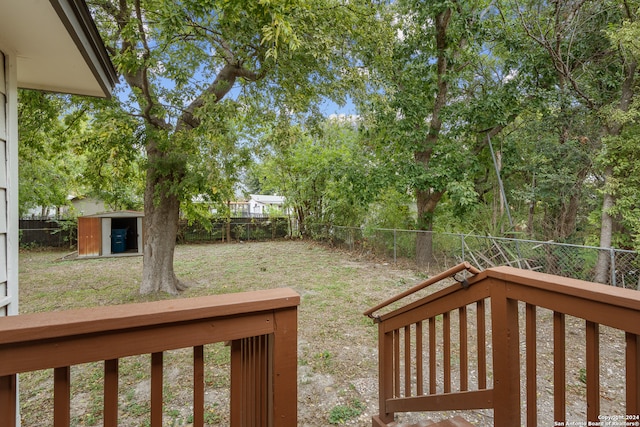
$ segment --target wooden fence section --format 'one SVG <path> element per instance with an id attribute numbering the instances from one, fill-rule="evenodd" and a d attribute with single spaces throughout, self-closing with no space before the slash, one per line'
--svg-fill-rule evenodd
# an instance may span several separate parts
<path id="1" fill-rule="evenodd" d="M 605 420 L 616 420 L 628 426 L 640 421 L 640 292 L 507 267 L 498 267 L 481 272 L 459 284 L 452 285 L 398 309 L 374 316 L 386 303 L 380 304 L 364 314 L 374 317 L 379 327 L 379 389 L 380 413 L 372 418 L 374 427 L 386 426 L 393 422 L 395 413 L 487 409 L 492 411 L 494 426 L 568 425 L 568 406 L 576 408 L 576 402 L 567 403 L 568 379 L 577 373 L 568 371 L 568 361 L 578 358 L 583 364 L 580 370 L 584 391 L 570 396 L 581 398 L 583 419 L 571 421 L 580 425 L 599 425 Z M 601 403 L 608 395 L 611 381 L 602 384 L 601 375 L 613 368 L 601 361 L 601 331 L 604 327 L 621 337 L 620 369 L 613 372 L 617 388 L 622 383 L 620 401 L 602 411 Z M 541 372 L 538 358 L 550 341 L 551 372 Z M 551 403 L 542 405 L 538 397 L 551 389 Z M 542 330 L 541 312 L 549 319 L 550 327 Z M 467 269 L 468 264 L 451 269 L 445 276 Z M 554 418 L 542 421 L 541 416 Z M 569 348 L 568 336 L 573 340 Z"/>
<path id="2" fill-rule="evenodd" d="M 20 243 L 21 247 L 75 247 L 77 238 L 75 221 L 71 220 L 37 219 L 19 219 L 19 225 Z"/>
<path id="3" fill-rule="evenodd" d="M 54 427 L 70 426 L 70 366 L 89 362 L 104 361 L 104 426 L 118 426 L 118 358 L 144 354 L 151 354 L 151 395 L 150 425 L 161 427 L 163 410 L 163 351 L 193 347 L 193 426 L 204 426 L 204 345 L 219 342 L 231 342 L 231 426 L 295 426 L 297 422 L 297 311 L 300 296 L 289 288 L 251 292 L 58 312 L 31 314 L 0 318 L 0 426 L 16 426 L 16 379 L 18 373 L 54 368 Z M 256 415 L 250 419 L 242 413 Z"/>

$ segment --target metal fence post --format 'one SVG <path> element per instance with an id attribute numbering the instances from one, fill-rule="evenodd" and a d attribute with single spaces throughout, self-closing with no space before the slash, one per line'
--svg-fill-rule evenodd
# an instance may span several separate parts
<path id="1" fill-rule="evenodd" d="M 397 244 L 396 229 L 393 229 L 394 247 L 394 264 L 397 264 Z"/>
<path id="2" fill-rule="evenodd" d="M 464 262 L 465 260 L 465 236 L 464 234 L 460 234 L 461 242 L 461 250 L 462 258 L 461 262 Z"/>
<path id="3" fill-rule="evenodd" d="M 612 248 L 609 249 L 610 253 L 610 267 L 611 285 L 613 286 L 617 286 L 616 281 L 616 276 L 615 255 L 615 250 Z"/>

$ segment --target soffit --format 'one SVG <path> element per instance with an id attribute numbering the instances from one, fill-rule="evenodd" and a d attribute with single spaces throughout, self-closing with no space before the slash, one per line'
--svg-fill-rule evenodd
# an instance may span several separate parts
<path id="1" fill-rule="evenodd" d="M 18 86 L 22 88 L 104 97 L 109 96 L 118 79 L 89 13 L 84 0 L 1 0 L 0 5 L 0 44 L 11 50 L 17 56 L 17 68 Z"/>

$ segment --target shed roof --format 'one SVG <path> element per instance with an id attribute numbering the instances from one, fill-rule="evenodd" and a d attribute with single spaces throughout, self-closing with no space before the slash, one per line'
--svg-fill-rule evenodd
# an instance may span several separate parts
<path id="1" fill-rule="evenodd" d="M 22 88 L 104 97 L 108 97 L 117 82 L 118 78 L 84 0 L 2 0 L 0 4 L 0 47 L 13 51 L 17 57 L 17 70 L 18 86 Z"/>
<path id="2" fill-rule="evenodd" d="M 124 210 L 126 211 L 119 211 L 107 212 L 89 215 L 82 216 L 88 218 L 131 218 L 144 217 L 144 212 L 136 211 Z"/>

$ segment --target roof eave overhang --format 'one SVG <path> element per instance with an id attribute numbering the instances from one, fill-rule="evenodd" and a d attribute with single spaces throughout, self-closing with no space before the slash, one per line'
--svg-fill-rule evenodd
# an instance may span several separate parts
<path id="1" fill-rule="evenodd" d="M 33 89 L 54 92 L 101 97 L 109 97 L 118 81 L 118 77 L 86 4 L 84 0 L 8 0 L 0 2 L 0 50 L 15 57 L 17 84 L 18 88 Z"/>
<path id="2" fill-rule="evenodd" d="M 111 93 L 118 81 L 118 76 L 110 59 L 105 46 L 86 5 L 84 0 L 50 0 L 50 2 L 60 18 L 97 81 L 103 92 L 103 97 L 110 97 Z"/>

